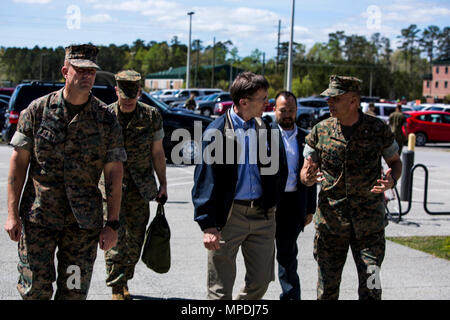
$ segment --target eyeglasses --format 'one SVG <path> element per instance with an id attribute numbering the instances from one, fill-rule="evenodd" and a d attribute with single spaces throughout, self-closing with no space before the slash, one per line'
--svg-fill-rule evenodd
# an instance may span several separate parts
<path id="1" fill-rule="evenodd" d="M 79 74 L 82 74 L 95 75 L 97 70 L 94 68 L 82 68 L 76 67 L 72 65 L 73 69 Z"/>

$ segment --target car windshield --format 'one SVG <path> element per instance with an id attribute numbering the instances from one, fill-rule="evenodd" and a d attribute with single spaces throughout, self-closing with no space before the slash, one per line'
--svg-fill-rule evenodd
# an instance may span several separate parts
<path id="1" fill-rule="evenodd" d="M 167 111 L 169 110 L 169 106 L 160 100 L 152 97 L 147 93 L 146 92 L 142 92 L 142 96 L 144 96 L 140 98 L 145 101 L 144 102 L 149 104 L 150 105 L 158 108 L 164 110 L 162 111 Z"/>
<path id="2" fill-rule="evenodd" d="M 208 96 L 205 100 L 206 101 L 211 101 L 215 100 L 215 98 L 219 95 L 217 94 L 212 94 Z"/>

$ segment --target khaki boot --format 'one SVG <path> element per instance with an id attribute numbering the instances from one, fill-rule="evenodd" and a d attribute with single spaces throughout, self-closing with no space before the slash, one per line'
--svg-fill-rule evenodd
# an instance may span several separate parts
<path id="1" fill-rule="evenodd" d="M 122 286 L 112 286 L 112 300 L 125 300 L 124 291 L 124 287 Z"/>
<path id="2" fill-rule="evenodd" d="M 123 288 L 123 292 L 125 300 L 132 300 L 132 298 L 129 292 L 128 286 L 126 284 Z"/>

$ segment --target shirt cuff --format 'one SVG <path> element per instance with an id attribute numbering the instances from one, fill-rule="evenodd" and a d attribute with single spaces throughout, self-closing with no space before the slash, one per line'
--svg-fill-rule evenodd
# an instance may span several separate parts
<path id="1" fill-rule="evenodd" d="M 107 151 L 106 160 L 106 162 L 125 162 L 127 159 L 127 155 L 125 149 L 122 147 L 118 148 L 115 148 Z"/>
<path id="2" fill-rule="evenodd" d="M 24 134 L 18 131 L 16 131 L 13 136 L 13 137 L 10 142 L 10 143 L 13 147 L 18 148 L 24 149 L 30 152 L 31 154 L 33 147 L 33 140 Z"/>
<path id="3" fill-rule="evenodd" d="M 164 131 L 161 127 L 161 129 L 154 133 L 153 140 L 155 141 L 160 140 L 164 138 Z"/>

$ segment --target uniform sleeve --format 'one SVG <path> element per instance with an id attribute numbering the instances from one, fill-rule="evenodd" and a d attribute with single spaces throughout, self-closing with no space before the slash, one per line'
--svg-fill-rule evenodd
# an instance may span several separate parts
<path id="1" fill-rule="evenodd" d="M 13 136 L 10 144 L 16 148 L 20 148 L 32 152 L 34 145 L 33 127 L 33 123 L 32 104 L 21 112 L 19 118 L 16 131 Z"/>
<path id="2" fill-rule="evenodd" d="M 310 155 L 312 157 L 311 158 L 314 162 L 318 162 L 319 158 L 316 149 L 315 151 L 315 147 L 317 143 L 317 134 L 316 127 L 313 127 L 311 133 L 306 136 L 305 141 L 305 146 L 303 151 L 303 155 L 306 160 Z"/>
<path id="3" fill-rule="evenodd" d="M 384 124 L 383 143 L 383 147 L 382 152 L 383 158 L 387 159 L 390 158 L 395 155 L 398 151 L 399 147 L 394 138 L 394 135 L 391 130 L 389 126 L 385 125 Z"/>
<path id="4" fill-rule="evenodd" d="M 156 110 L 155 110 L 152 117 L 152 128 L 154 133 L 153 137 L 153 141 L 157 141 L 163 139 L 164 137 L 163 122 L 161 114 Z"/>
<path id="5" fill-rule="evenodd" d="M 109 116 L 111 116 L 110 129 L 107 146 L 106 162 L 114 162 L 118 161 L 123 162 L 127 160 L 127 156 L 125 151 L 123 138 L 122 131 L 117 118 L 113 112 L 109 112 Z"/>

